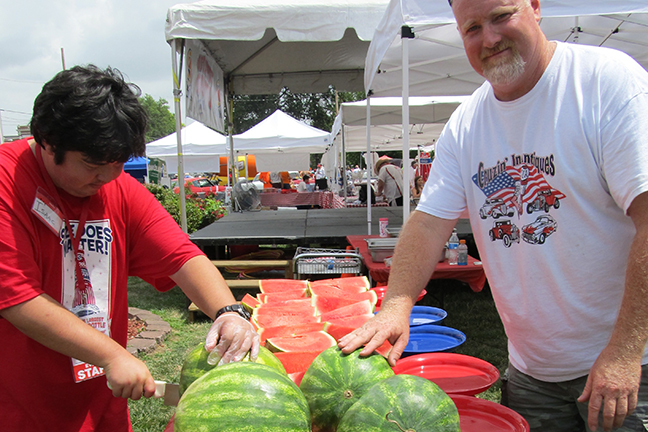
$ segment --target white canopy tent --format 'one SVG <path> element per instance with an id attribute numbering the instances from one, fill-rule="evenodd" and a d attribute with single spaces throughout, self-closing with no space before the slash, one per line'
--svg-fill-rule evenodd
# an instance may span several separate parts
<path id="1" fill-rule="evenodd" d="M 181 82 L 176 53 L 182 54 L 182 40 L 187 39 L 201 40 L 223 71 L 228 94 L 260 94 L 277 93 L 285 86 L 293 92 L 324 92 L 332 85 L 342 91 L 361 91 L 364 63 L 369 42 L 389 0 L 207 0 L 188 4 L 179 4 L 169 9 L 165 29 L 166 40 L 172 45 L 176 116 L 179 130 Z"/>
<path id="2" fill-rule="evenodd" d="M 485 80 L 474 71 L 467 60 L 451 9 L 446 0 L 391 0 L 384 16 L 377 28 L 370 45 L 365 65 L 365 90 L 379 96 L 391 96 L 400 95 L 406 101 L 410 95 L 460 95 L 472 93 Z M 610 47 L 624 51 L 648 69 L 648 3 L 644 0 L 543 0 L 541 4 L 541 27 L 549 39 Z M 408 130 L 409 105 L 403 104 L 403 130 Z M 404 200 L 404 222 L 409 214 L 409 200 Z M 405 151 L 408 147 L 406 135 L 402 143 Z M 404 151 L 405 163 L 409 164 L 408 153 Z"/>
<path id="3" fill-rule="evenodd" d="M 218 172 L 220 168 L 220 157 L 229 154 L 225 136 L 205 126 L 199 122 L 194 122 L 180 130 L 183 144 L 183 151 L 184 167 L 186 172 Z M 177 137 L 176 132 L 147 144 L 146 149 L 146 157 L 155 157 L 165 161 L 168 174 L 178 174 L 178 160 Z"/>
<path id="4" fill-rule="evenodd" d="M 257 171 L 308 170 L 310 166 L 310 153 L 323 153 L 329 144 L 330 133 L 313 127 L 277 109 L 277 111 L 244 133 L 233 136 L 234 147 L 237 154 L 246 154 L 250 153 L 255 155 Z"/>

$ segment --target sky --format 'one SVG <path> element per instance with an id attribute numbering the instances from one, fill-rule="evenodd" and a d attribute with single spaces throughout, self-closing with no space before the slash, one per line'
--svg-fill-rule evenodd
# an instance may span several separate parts
<path id="1" fill-rule="evenodd" d="M 164 98 L 173 112 L 172 56 L 170 46 L 165 40 L 164 33 L 166 15 L 169 8 L 176 4 L 193 2 L 178 0 L 0 0 L 0 109 L 3 135 L 17 135 L 16 126 L 29 124 L 34 100 L 44 84 L 63 68 L 61 50 L 63 49 L 66 69 L 76 65 L 94 64 L 102 68 L 110 66 L 121 71 L 127 80 L 138 85 L 143 94 L 150 94 L 156 100 Z"/>

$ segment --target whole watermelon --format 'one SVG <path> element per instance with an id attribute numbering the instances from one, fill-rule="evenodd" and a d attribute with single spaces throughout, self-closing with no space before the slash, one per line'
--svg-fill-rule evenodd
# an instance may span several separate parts
<path id="1" fill-rule="evenodd" d="M 435 384 L 428 380 L 417 376 L 401 374 L 387 379 L 375 385 L 356 403 L 346 411 L 338 426 L 338 432 L 376 432 L 383 431 L 388 432 L 401 431 L 422 432 L 426 431 L 443 432 L 460 432 L 460 426 L 459 415 L 456 407 L 450 397 Z"/>
<path id="2" fill-rule="evenodd" d="M 190 384 L 210 370 L 216 367 L 216 365 L 211 365 L 206 362 L 209 354 L 204 348 L 204 343 L 201 343 L 189 353 L 185 359 L 181 371 L 179 383 L 179 393 L 181 396 Z M 277 357 L 264 347 L 260 347 L 258 356 L 256 362 L 270 366 L 285 374 L 285 369 Z M 242 360 L 243 361 L 249 361 L 249 354 Z"/>
<path id="3" fill-rule="evenodd" d="M 367 392 L 370 387 L 384 379 L 395 375 L 385 358 L 376 353 L 366 357 L 359 357 L 360 349 L 347 355 L 343 354 L 338 347 L 334 346 L 325 350 L 316 357 L 305 373 L 300 384 L 300 388 L 307 400 L 310 408 L 313 430 L 326 432 L 335 431 L 340 420 L 346 411 Z"/>
<path id="4" fill-rule="evenodd" d="M 174 432 L 310 432 L 310 416 L 307 402 L 298 387 L 284 374 L 269 366 L 252 362 L 236 362 L 214 368 L 192 383 L 181 398 L 175 411 Z"/>

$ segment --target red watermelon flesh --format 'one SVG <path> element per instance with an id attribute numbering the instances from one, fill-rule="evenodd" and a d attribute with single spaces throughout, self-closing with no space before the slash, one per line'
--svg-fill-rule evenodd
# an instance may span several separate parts
<path id="1" fill-rule="evenodd" d="M 305 373 L 305 371 L 300 371 L 302 372 L 297 372 L 289 374 L 288 375 L 291 380 L 298 386 L 299 386 L 303 377 Z"/>
<path id="2" fill-rule="evenodd" d="M 352 317 L 372 313 L 374 308 L 369 300 L 364 300 L 359 302 L 339 308 L 329 312 L 324 313 L 320 315 L 320 321 L 327 321 L 336 319 L 341 318 Z"/>
<path id="3" fill-rule="evenodd" d="M 298 299 L 282 301 L 283 302 L 263 303 L 259 304 L 255 309 L 260 311 L 281 310 L 279 311 L 288 310 L 294 310 L 299 311 L 303 310 L 307 313 L 313 313 L 314 307 L 311 303 L 311 298 L 306 298 L 304 299 Z"/>
<path id="4" fill-rule="evenodd" d="M 337 344 L 337 342 L 333 337 L 324 331 L 317 331 L 291 336 L 270 338 L 266 339 L 266 347 L 274 352 L 285 352 L 322 351 Z"/>
<path id="5" fill-rule="evenodd" d="M 261 293 L 257 294 L 258 300 L 262 303 L 271 303 L 279 301 L 285 301 L 289 300 L 298 299 L 309 298 L 308 288 L 302 288 L 304 289 L 299 289 L 280 292 L 266 293 Z"/>
<path id="6" fill-rule="evenodd" d="M 287 313 L 283 314 L 270 312 L 266 313 L 256 314 L 257 310 L 255 310 L 253 314 L 253 321 L 255 321 L 258 328 L 264 328 L 281 326 L 294 325 L 304 323 L 320 322 L 320 318 L 312 314 L 306 314 L 302 312 L 292 313 L 293 314 Z"/>
<path id="7" fill-rule="evenodd" d="M 330 325 L 334 324 L 343 327 L 352 327 L 357 328 L 363 325 L 365 322 L 374 317 L 374 313 L 366 313 L 368 314 L 363 314 L 356 316 L 337 318 L 331 318 L 326 322 Z"/>
<path id="8" fill-rule="evenodd" d="M 280 361 L 288 374 L 297 373 L 301 372 L 302 373 L 306 371 L 313 361 L 320 353 L 319 351 L 308 351 L 304 352 L 278 352 L 274 354 Z"/>
<path id="9" fill-rule="evenodd" d="M 250 294 L 246 293 L 244 297 L 242 298 L 241 303 L 248 311 L 252 312 L 253 309 L 257 306 L 261 304 L 258 300 L 251 296 Z"/>
<path id="10" fill-rule="evenodd" d="M 262 293 L 271 293 L 288 291 L 293 290 L 307 289 L 309 286 L 309 282 L 304 280 L 286 279 L 261 279 L 259 282 L 259 288 Z"/>
<path id="11" fill-rule="evenodd" d="M 374 307 L 377 301 L 377 296 L 375 292 L 371 291 L 365 291 L 367 292 L 352 294 L 347 294 L 343 297 L 323 295 L 316 295 L 312 297 L 313 306 L 315 307 L 318 314 L 329 312 L 339 308 L 353 304 L 363 300 L 369 300 Z"/>
<path id="12" fill-rule="evenodd" d="M 366 276 L 355 276 L 353 277 L 338 278 L 315 281 L 311 282 L 310 285 L 311 292 L 318 294 L 318 290 L 322 287 L 335 288 L 347 293 L 355 293 L 367 291 L 371 286 Z"/>
<path id="13" fill-rule="evenodd" d="M 260 339 L 261 339 L 260 343 L 264 343 L 267 338 L 289 336 L 317 331 L 324 330 L 325 323 L 314 322 L 312 323 L 304 323 L 291 325 L 271 327 L 263 328 L 259 330 Z"/>

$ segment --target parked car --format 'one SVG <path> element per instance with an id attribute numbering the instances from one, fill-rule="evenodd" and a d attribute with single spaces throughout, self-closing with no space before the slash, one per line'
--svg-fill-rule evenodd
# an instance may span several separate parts
<path id="1" fill-rule="evenodd" d="M 552 234 L 556 231 L 557 223 L 550 215 L 540 215 L 533 223 L 523 226 L 523 238 L 527 243 L 534 244 L 543 244 L 548 236 Z"/>
<path id="2" fill-rule="evenodd" d="M 515 211 L 514 207 L 510 206 L 501 199 L 497 198 L 491 199 L 486 199 L 479 212 L 481 219 L 485 219 L 490 216 L 496 219 L 502 216 L 506 216 L 511 217 L 514 215 Z"/>
<path id="3" fill-rule="evenodd" d="M 509 220 L 502 221 L 498 221 L 494 222 L 493 228 L 489 231 L 489 235 L 492 242 L 498 239 L 503 240 L 505 247 L 510 247 L 513 241 L 519 243 L 520 239 L 520 231 L 518 227 Z"/>
<path id="4" fill-rule="evenodd" d="M 557 197 L 558 191 L 554 190 L 550 188 L 546 188 L 538 191 L 538 193 L 534 201 L 527 205 L 527 213 L 530 214 L 535 211 L 539 211 L 543 210 L 548 213 L 550 208 L 553 206 L 556 209 L 558 209 L 560 205 L 560 201 Z"/>
<path id="5" fill-rule="evenodd" d="M 209 192 L 216 194 L 218 192 L 225 192 L 225 186 L 221 186 L 207 178 L 195 178 L 185 178 L 185 192 L 187 189 L 196 194 L 203 199 Z M 179 186 L 175 186 L 173 189 L 174 193 L 179 193 Z"/>

